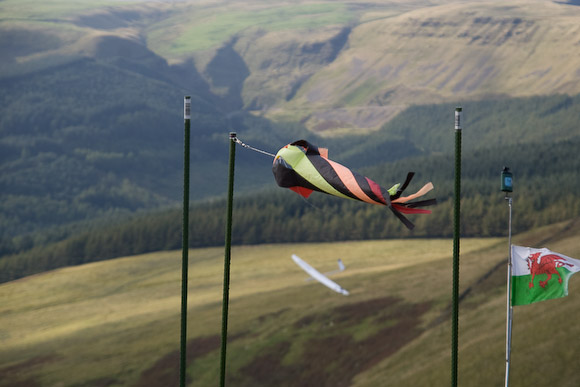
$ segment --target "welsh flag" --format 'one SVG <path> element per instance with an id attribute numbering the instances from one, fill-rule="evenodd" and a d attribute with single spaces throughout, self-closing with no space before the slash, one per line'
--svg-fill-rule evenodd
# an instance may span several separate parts
<path id="1" fill-rule="evenodd" d="M 538 249 L 512 245 L 512 305 L 526 305 L 541 301 L 563 297 L 568 295 L 568 281 L 571 275 L 580 271 L 580 260 L 574 259 L 561 254 L 550 251 L 546 248 Z"/>

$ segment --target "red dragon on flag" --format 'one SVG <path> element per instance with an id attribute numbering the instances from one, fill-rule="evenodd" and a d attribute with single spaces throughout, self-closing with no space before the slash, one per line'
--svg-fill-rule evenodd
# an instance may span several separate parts
<path id="1" fill-rule="evenodd" d="M 531 275 L 531 280 L 529 283 L 530 288 L 534 287 L 534 277 L 538 275 L 546 274 L 548 278 L 544 281 L 539 280 L 539 285 L 544 289 L 551 278 L 553 274 L 558 276 L 558 282 L 562 284 L 562 279 L 560 274 L 557 270 L 557 268 L 566 266 L 570 267 L 574 266 L 558 255 L 552 254 L 541 255 L 541 252 L 537 252 L 529 255 L 527 259 L 529 268 Z"/>
<path id="2" fill-rule="evenodd" d="M 553 299 L 566 296 L 568 293 L 568 283 L 570 276 L 580 270 L 580 260 L 569 257 L 562 254 L 553 252 L 546 248 L 539 249 L 527 247 L 512 245 L 512 286 L 511 293 L 512 305 L 525 305 L 545 300 Z M 539 286 L 534 286 L 534 281 L 538 281 Z"/>

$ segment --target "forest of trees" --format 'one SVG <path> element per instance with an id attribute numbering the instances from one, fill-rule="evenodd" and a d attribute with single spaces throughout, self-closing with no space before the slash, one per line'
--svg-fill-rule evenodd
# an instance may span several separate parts
<path id="1" fill-rule="evenodd" d="M 274 123 L 244 111 L 227 112 L 220 108 L 220 101 L 191 69 L 172 67 L 154 60 L 153 65 L 124 59 L 63 58 L 42 68 L 0 76 L 0 281 L 4 281 L 58 267 L 126 255 L 181 247 L 180 208 L 183 170 L 183 135 L 182 96 L 192 95 L 191 183 L 192 187 L 191 246 L 211 246 L 223 244 L 224 193 L 227 185 L 228 132 L 235 130 L 243 141 L 270 152 L 300 138 L 330 149 L 330 157 L 387 186 L 402 181 L 409 170 L 418 172 L 410 190 L 429 180 L 437 186 L 433 195 L 440 201 L 432 215 L 412 217 L 417 227 L 410 233 L 385 209 L 315 194 L 307 202 L 290 191 L 276 188 L 270 171 L 271 161 L 267 156 L 240 149 L 236 158 L 236 187 L 234 244 L 271 243 L 410 237 L 450 237 L 454 104 L 411 106 L 374 133 L 322 138 L 308 131 L 299 123 Z M 498 98 L 464 103 L 463 235 L 467 236 L 491 236 L 505 233 L 505 204 L 497 190 L 499 174 L 504 164 L 512 168 L 516 177 L 515 231 L 578 216 L 578 163 L 580 108 L 580 96 L 557 95 L 522 98 Z"/>
<path id="2" fill-rule="evenodd" d="M 417 189 L 428 180 L 433 181 L 436 188 L 430 196 L 438 198 L 439 204 L 432 208 L 433 214 L 409 216 L 417 227 L 412 231 L 407 230 L 385 207 L 331 197 L 315 193 L 307 201 L 287 189 L 273 188 L 255 194 L 236 194 L 234 205 L 233 244 L 278 243 L 425 237 L 452 237 L 453 155 L 445 155 L 421 156 L 367 168 L 361 171 L 378 182 L 394 183 L 403 179 L 407 171 L 418 172 L 408 191 Z M 464 237 L 506 236 L 507 230 L 507 206 L 500 188 L 500 174 L 503 167 L 498 155 L 505 155 L 514 174 L 514 209 L 513 232 L 518 232 L 580 216 L 579 180 L 580 158 L 576 157 L 580 144 L 579 139 L 549 143 L 534 143 L 476 150 L 463 155 L 462 172 L 461 232 Z M 50 245 L 38 247 L 0 259 L 1 282 L 53 268 L 154 251 L 177 249 L 181 247 L 182 229 L 180 208 L 134 216 L 130 220 L 112 222 Z M 190 247 L 217 246 L 224 244 L 226 199 L 213 199 L 192 206 L 190 216 Z M 399 176 L 399 180 L 393 182 L 393 176 Z"/>
<path id="3" fill-rule="evenodd" d="M 191 82 L 178 85 L 158 74 L 141 74 L 138 67 L 128 70 L 128 62 L 121 67 L 114 63 L 90 59 L 78 59 L 45 70 L 23 75 L 0 78 L 0 256 L 11 249 L 4 244 L 14 239 L 13 245 L 28 245 L 20 240 L 50 239 L 58 234 L 50 229 L 71 224 L 90 223 L 96 219 L 126 216 L 136 212 L 174 205 L 181 201 L 181 185 L 183 170 L 183 95 L 192 95 L 192 182 L 196 199 L 223 194 L 225 184 L 215 177 L 225 173 L 227 162 L 227 137 L 234 124 L 236 128 L 252 127 L 247 132 L 250 138 L 260 137 L 273 143 L 284 141 L 274 134 L 268 122 L 242 113 L 229 119 L 199 87 L 189 89 Z M 242 165 L 255 166 L 256 159 L 253 155 L 241 161 Z M 293 128 L 287 127 L 282 132 L 292 139 Z"/>

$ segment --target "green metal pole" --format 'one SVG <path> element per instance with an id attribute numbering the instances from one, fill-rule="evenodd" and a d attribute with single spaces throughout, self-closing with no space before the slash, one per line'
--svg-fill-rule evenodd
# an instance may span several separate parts
<path id="1" fill-rule="evenodd" d="M 190 158 L 190 119 L 191 101 L 190 96 L 184 96 L 184 176 L 182 234 L 182 286 L 181 309 L 181 329 L 180 362 L 180 386 L 185 387 L 186 383 L 186 362 L 187 358 L 186 354 L 187 336 L 187 306 L 188 284 L 188 254 L 189 248 L 188 244 L 189 228 L 189 180 L 190 174 L 189 170 Z"/>
<path id="2" fill-rule="evenodd" d="M 235 145 L 236 133 L 230 132 L 230 139 L 229 168 L 229 178 L 228 195 L 226 221 L 224 271 L 223 293 L 222 314 L 221 356 L 220 375 L 220 386 L 225 387 L 227 341 L 228 312 L 229 300 L 230 267 L 231 255 L 231 245 L 232 223 L 233 202 L 234 184 L 235 154 Z"/>
<path id="3" fill-rule="evenodd" d="M 453 254 L 453 291 L 452 298 L 453 298 L 452 323 L 452 386 L 457 387 L 458 363 L 458 310 L 459 288 L 459 259 L 460 237 L 460 205 L 461 173 L 461 135 L 462 137 L 461 116 L 462 108 L 459 107 L 455 109 L 455 173 L 454 206 L 454 231 Z"/>

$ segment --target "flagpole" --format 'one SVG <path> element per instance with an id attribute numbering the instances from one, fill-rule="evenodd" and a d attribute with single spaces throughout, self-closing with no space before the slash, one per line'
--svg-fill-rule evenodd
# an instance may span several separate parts
<path id="1" fill-rule="evenodd" d="M 502 174 L 502 191 L 505 192 L 505 198 L 508 202 L 509 209 L 508 232 L 508 243 L 509 251 L 508 253 L 507 278 L 506 327 L 506 360 L 505 383 L 505 387 L 508 387 L 509 383 L 509 375 L 511 355 L 512 322 L 513 320 L 513 308 L 511 300 L 512 274 L 512 241 L 511 243 L 512 235 L 512 197 L 509 196 L 509 192 L 513 192 L 513 186 L 512 175 L 508 168 L 504 167 Z"/>
<path id="2" fill-rule="evenodd" d="M 512 198 L 506 195 L 506 200 L 508 201 L 509 209 L 509 224 L 508 239 L 509 251 L 508 258 L 507 281 L 507 310 L 506 333 L 506 362 L 505 383 L 505 387 L 508 387 L 509 383 L 509 374 L 511 354 L 512 318 L 513 320 L 513 307 L 511 301 L 511 273 L 512 269 L 511 234 L 512 212 Z"/>
<path id="3" fill-rule="evenodd" d="M 190 161 L 190 122 L 191 100 L 191 96 L 184 96 L 184 173 L 183 196 L 182 234 L 182 286 L 181 309 L 181 323 L 180 346 L 180 386 L 183 387 L 186 385 L 186 368 L 187 324 L 187 306 L 188 284 L 188 254 L 189 244 L 188 240 L 189 232 L 189 187 L 190 171 L 189 167 Z"/>

